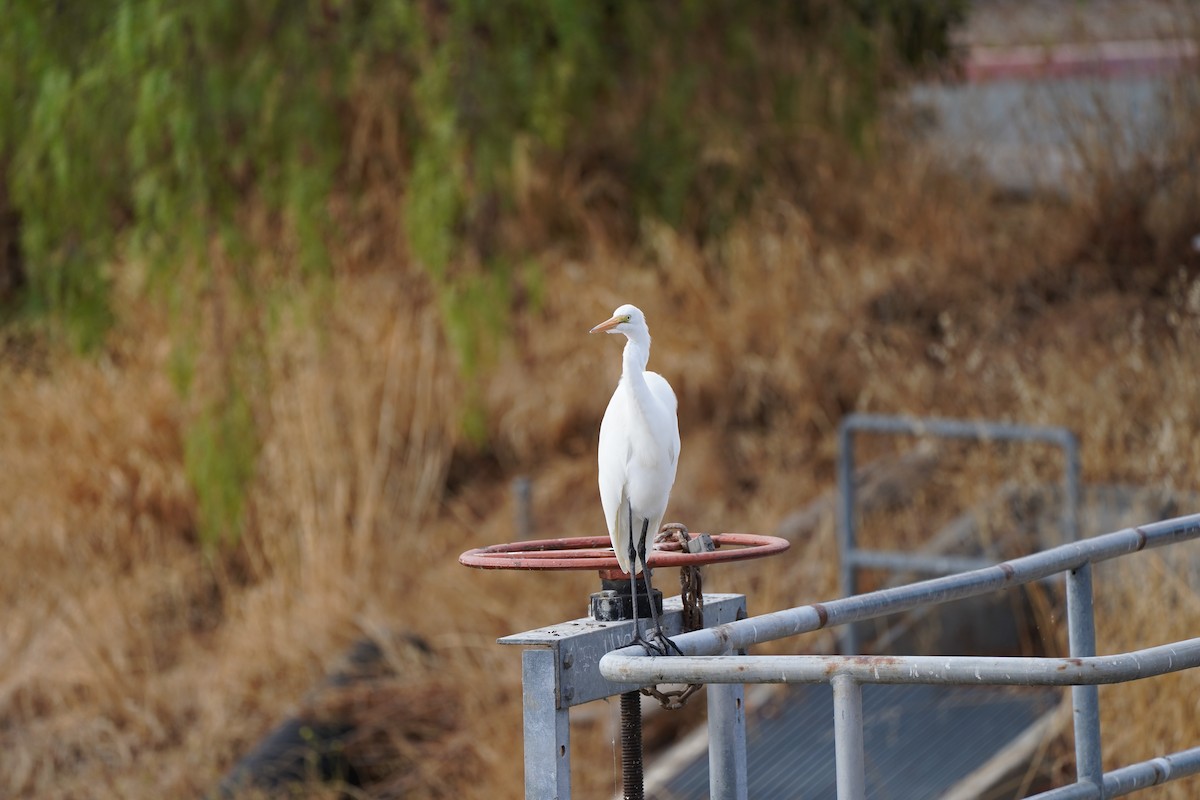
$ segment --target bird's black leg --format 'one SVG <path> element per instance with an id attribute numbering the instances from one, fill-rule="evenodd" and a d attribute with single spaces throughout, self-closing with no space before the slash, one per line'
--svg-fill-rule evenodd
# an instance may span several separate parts
<path id="1" fill-rule="evenodd" d="M 648 520 L 643 520 L 642 536 L 638 540 L 639 554 L 643 564 L 643 575 L 654 627 L 653 634 L 659 642 L 649 648 L 661 655 L 667 655 L 672 649 L 678 656 L 684 654 L 665 633 L 653 598 L 651 582 L 651 570 L 648 565 L 647 556 Z"/>
<path id="2" fill-rule="evenodd" d="M 633 535 L 632 509 L 630 509 L 629 521 L 630 535 L 629 541 L 630 585 L 630 595 L 632 603 L 633 633 L 631 644 L 641 644 L 646 647 L 645 641 L 641 634 L 638 619 L 637 585 L 636 574 L 636 560 L 637 554 L 636 545 Z"/>
<path id="3" fill-rule="evenodd" d="M 642 635 L 638 621 L 638 584 L 636 576 L 639 551 L 641 554 L 644 572 L 650 571 L 645 565 L 645 534 L 649 521 L 643 521 L 642 538 L 638 539 L 633 534 L 633 517 L 631 508 L 630 519 L 630 530 L 629 549 L 631 596 L 634 626 L 634 632 L 630 644 L 640 644 L 648 654 L 665 655 L 665 650 L 662 645 L 647 639 Z M 657 616 L 648 583 L 647 592 L 653 619 L 657 622 Z M 657 629 L 661 632 L 661 626 Z"/>

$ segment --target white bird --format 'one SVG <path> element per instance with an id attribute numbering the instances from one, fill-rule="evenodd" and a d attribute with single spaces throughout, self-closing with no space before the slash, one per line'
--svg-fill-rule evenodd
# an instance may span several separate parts
<path id="1" fill-rule="evenodd" d="M 608 406 L 600 428 L 598 456 L 600 496 L 612 543 L 620 568 L 630 575 L 635 640 L 645 644 L 637 625 L 637 571 L 642 571 L 657 635 L 666 642 L 651 595 L 650 570 L 646 565 L 646 553 L 660 527 L 676 475 L 680 446 L 676 397 L 668 382 L 659 374 L 646 370 L 651 340 L 643 312 L 627 303 L 617 308 L 612 317 L 591 329 L 590 333 L 622 334 L 628 339 L 623 353 L 621 378 Z"/>

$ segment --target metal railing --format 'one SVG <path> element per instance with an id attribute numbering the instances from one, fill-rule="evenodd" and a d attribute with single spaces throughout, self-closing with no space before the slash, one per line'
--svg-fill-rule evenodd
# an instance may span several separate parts
<path id="1" fill-rule="evenodd" d="M 987 566 L 991 561 L 979 558 L 869 549 L 858 544 L 854 444 L 857 433 L 869 433 L 964 439 L 985 442 L 1045 443 L 1060 447 L 1064 457 L 1063 486 L 1064 495 L 1061 524 L 1065 542 L 1079 539 L 1080 475 L 1080 457 L 1077 437 L 1067 428 L 1015 424 L 998 422 L 863 414 L 850 414 L 839 424 L 837 472 L 838 486 L 838 507 L 837 522 L 839 557 L 839 588 L 844 597 L 857 592 L 856 576 L 859 569 L 865 568 L 912 572 L 920 574 L 944 574 Z M 844 654 L 856 654 L 859 648 L 854 625 L 846 625 L 839 634 L 840 647 Z"/>
<path id="2" fill-rule="evenodd" d="M 866 683 L 1058 686 L 1072 686 L 1077 782 L 1035 796 L 1042 799 L 1110 798 L 1200 772 L 1200 746 L 1103 773 L 1102 769 L 1098 685 L 1136 680 L 1200 666 L 1200 637 L 1122 654 L 1096 656 L 1091 565 L 1146 550 L 1200 539 L 1199 513 L 1076 541 L 995 565 L 872 592 L 733 621 L 673 637 L 684 656 L 650 657 L 638 646 L 610 651 L 599 660 L 599 676 L 620 686 L 699 682 L 716 686 L 752 683 L 831 683 L 834 694 L 834 734 L 838 800 L 859 800 L 866 793 L 861 686 Z M 721 655 L 783 638 L 1024 585 L 1065 573 L 1070 658 L 945 656 L 761 656 Z M 745 800 L 747 783 L 743 775 L 712 775 L 716 770 L 745 769 L 745 752 L 725 756 L 721 764 L 710 763 L 711 796 L 719 800 Z M 722 733 L 723 741 L 746 742 L 744 732 Z"/>
<path id="3" fill-rule="evenodd" d="M 840 426 L 838 466 L 842 598 L 746 619 L 742 595 L 707 595 L 704 607 L 705 629 L 684 634 L 679 597 L 667 599 L 663 622 L 685 656 L 648 657 L 640 647 L 628 647 L 633 623 L 580 619 L 503 638 L 500 642 L 525 647 L 523 661 L 526 800 L 571 797 L 569 709 L 593 700 L 658 683 L 707 683 L 710 798 L 745 800 L 748 792 L 744 683 L 830 683 L 833 690 L 836 773 L 838 798 L 863 798 L 866 788 L 862 696 L 862 684 L 1072 686 L 1077 782 L 1040 794 L 1038 798 L 1110 798 L 1200 772 L 1200 746 L 1103 773 L 1102 767 L 1098 685 L 1144 679 L 1200 665 L 1200 638 L 1115 655 L 1097 656 L 1093 612 L 1092 564 L 1200 537 L 1200 515 L 1178 518 L 1079 541 L 1080 472 L 1078 442 L 1069 429 L 953 420 L 851 415 Z M 860 432 L 1047 443 L 1064 450 L 1062 526 L 1065 544 L 996 565 L 982 559 L 870 550 L 858 546 L 855 523 L 854 436 Z M 1070 658 L 1009 658 L 954 656 L 856 656 L 852 624 L 1053 579 L 1065 574 Z M 736 656 L 751 645 L 840 626 L 847 656 Z M 944 576 L 854 596 L 856 569 L 875 568 Z"/>

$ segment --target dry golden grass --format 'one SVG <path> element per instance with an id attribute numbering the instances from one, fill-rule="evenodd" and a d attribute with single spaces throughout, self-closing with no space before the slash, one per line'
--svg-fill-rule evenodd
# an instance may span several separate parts
<path id="1" fill-rule="evenodd" d="M 459 439 L 465 393 L 424 276 L 408 263 L 388 222 L 398 211 L 383 189 L 362 201 L 370 233 L 351 240 L 319 305 L 280 324 L 265 357 L 262 451 L 240 546 L 209 559 L 196 541 L 194 501 L 183 475 L 180 425 L 188 407 L 166 379 L 170 326 L 134 293 L 105 356 L 85 361 L 50 350 L 33 361 L 6 359 L 0 381 L 0 599 L 0 797 L 153 798 L 202 795 L 272 726 L 291 713 L 354 639 L 407 629 L 430 642 L 432 660 L 398 664 L 405 684 L 369 701 L 376 746 L 404 773 L 378 776 L 372 796 L 513 798 L 521 796 L 519 654 L 494 645 L 497 636 L 581 615 L 592 577 L 471 572 L 455 562 L 462 549 L 514 538 L 509 478 L 531 475 L 538 535 L 584 535 L 603 531 L 594 486 L 594 433 L 619 370 L 618 345 L 584 333 L 622 301 L 645 309 L 655 338 L 650 367 L 668 376 L 680 399 L 683 457 L 669 515 L 696 530 L 773 531 L 781 518 L 831 487 L 838 419 L 853 410 L 1011 420 L 1072 427 L 1082 438 L 1085 480 L 1193 488 L 1200 455 L 1200 278 L 1161 264 L 1153 291 L 1132 291 L 1088 255 L 1089 209 L 1058 202 L 1005 203 L 903 154 L 868 167 L 817 153 L 807 208 L 770 189 L 725 239 L 704 246 L 648 222 L 635 246 L 599 239 L 585 247 L 541 252 L 544 301 L 516 309 L 481 390 L 491 444 L 483 453 Z M 1103 693 L 1109 764 L 1114 765 L 1200 740 L 1194 675 L 1184 675 Z M 1100 612 L 1102 647 L 1118 650 L 1186 636 L 1198 599 L 1169 557 L 1149 556 Z M 756 613 L 835 595 L 836 548 L 828 519 L 784 559 L 712 571 L 706 589 L 746 591 Z M 597 706 L 574 726 L 577 797 L 602 797 L 617 785 L 612 707 Z M 958 487 L 990 485 L 1007 467 L 968 458 Z M 1162 597 L 1137 591 L 1147 581 L 1163 587 Z M 1189 782 L 1158 797 L 1189 796 Z M 585 209 L 574 187 L 557 190 Z M 916 542 L 928 521 L 903 534 Z"/>
<path id="2" fill-rule="evenodd" d="M 1178 553 L 1159 551 L 1138 559 L 1107 566 L 1097 572 L 1098 584 L 1110 594 L 1100 596 L 1097 611 L 1098 644 L 1102 652 L 1121 652 L 1195 637 L 1194 621 L 1200 605 L 1195 583 L 1197 572 L 1194 559 L 1182 558 Z M 1110 769 L 1194 745 L 1200 700 L 1200 675 L 1192 670 L 1148 680 L 1100 689 L 1102 735 L 1106 746 L 1105 769 Z M 1151 796 L 1180 799 L 1194 797 L 1200 785 L 1195 777 L 1158 789 Z"/>

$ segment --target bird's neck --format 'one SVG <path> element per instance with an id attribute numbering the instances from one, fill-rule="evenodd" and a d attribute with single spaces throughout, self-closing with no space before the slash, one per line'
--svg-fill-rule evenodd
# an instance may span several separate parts
<path id="1" fill-rule="evenodd" d="M 650 344 L 650 338 L 647 333 L 636 337 L 629 337 L 623 352 L 623 372 L 633 380 L 641 380 L 648 363 Z"/>

